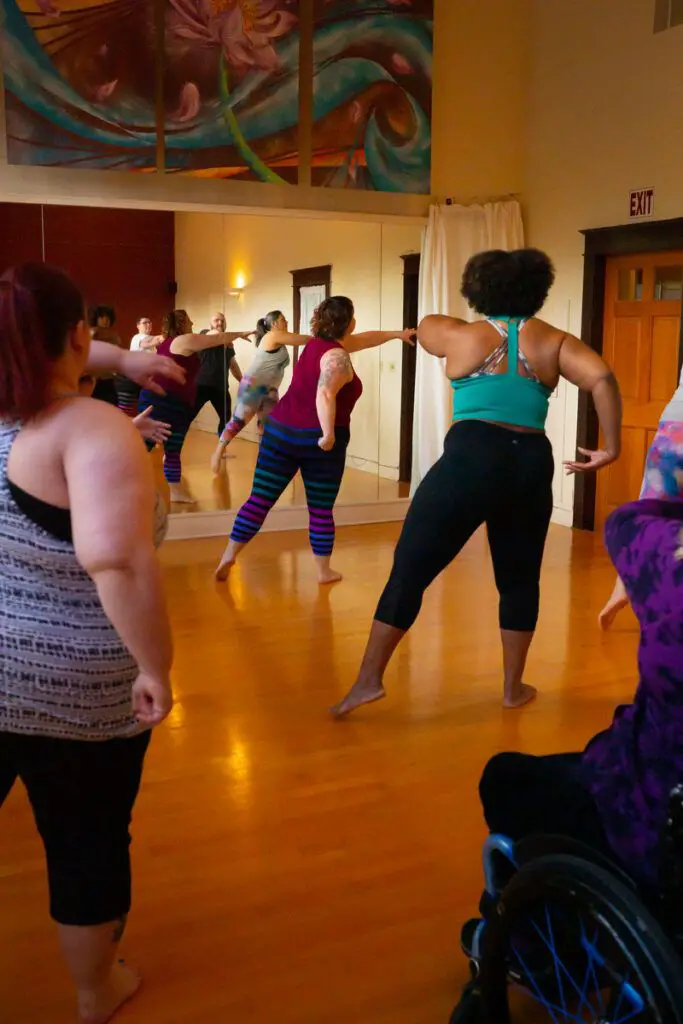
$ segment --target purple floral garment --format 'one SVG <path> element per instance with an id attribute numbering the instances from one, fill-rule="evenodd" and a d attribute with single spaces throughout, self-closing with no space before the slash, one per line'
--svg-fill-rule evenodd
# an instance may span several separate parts
<path id="1" fill-rule="evenodd" d="M 605 532 L 607 548 L 626 589 L 641 628 L 638 662 L 639 683 L 633 704 L 617 708 L 611 727 L 591 740 L 583 756 L 583 775 L 598 807 L 607 838 L 629 872 L 640 882 L 655 884 L 670 792 L 683 778 L 683 520 L 683 501 L 644 499 L 619 508 L 607 521 Z"/>

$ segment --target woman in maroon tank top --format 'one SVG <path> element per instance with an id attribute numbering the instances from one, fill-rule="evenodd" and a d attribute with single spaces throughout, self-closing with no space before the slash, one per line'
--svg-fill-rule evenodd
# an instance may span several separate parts
<path id="1" fill-rule="evenodd" d="M 152 417 L 171 426 L 171 434 L 164 442 L 164 475 L 169 485 L 171 502 L 194 503 L 194 499 L 184 489 L 182 483 L 181 451 L 189 428 L 194 418 L 198 375 L 201 368 L 200 351 L 221 345 L 231 345 L 239 338 L 250 340 L 250 332 L 228 332 L 206 335 L 192 333 L 193 324 L 185 310 L 179 309 L 173 311 L 164 318 L 162 330 L 163 339 L 157 349 L 157 354 L 169 357 L 185 370 L 185 383 L 171 382 L 166 389 L 166 394 L 160 395 L 143 390 L 139 397 L 139 409 L 141 413 L 150 407 Z M 147 445 L 150 450 L 155 446 L 150 440 Z"/>
<path id="2" fill-rule="evenodd" d="M 377 346 L 394 339 L 412 342 L 414 329 L 399 331 L 376 331 L 354 334 L 356 324 L 353 303 L 347 297 L 333 297 L 324 301 L 315 312 L 311 323 L 312 337 L 299 357 L 289 389 L 273 410 L 266 424 L 257 462 L 251 496 L 237 514 L 228 545 L 216 572 L 218 581 L 227 578 L 239 552 L 259 531 L 267 515 L 299 470 L 302 474 L 309 513 L 309 536 L 320 583 L 332 583 L 342 578 L 329 567 L 335 534 L 333 510 L 342 480 L 350 434 L 351 413 L 362 392 L 362 383 L 354 371 L 349 354 Z"/>

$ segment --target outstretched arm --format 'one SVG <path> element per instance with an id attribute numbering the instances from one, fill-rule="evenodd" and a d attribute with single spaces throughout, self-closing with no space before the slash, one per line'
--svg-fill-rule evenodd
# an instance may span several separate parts
<path id="1" fill-rule="evenodd" d="M 418 342 L 428 353 L 438 357 L 446 357 L 454 339 L 455 331 L 467 323 L 462 319 L 439 314 L 435 314 L 424 317 L 418 328 L 417 334 Z"/>
<path id="2" fill-rule="evenodd" d="M 600 356 L 577 338 L 567 334 L 562 341 L 559 357 L 560 374 L 566 379 L 592 395 L 603 436 L 605 448 L 597 451 L 579 450 L 589 460 L 585 462 L 569 461 L 564 464 L 568 474 L 601 469 L 618 459 L 621 451 L 621 430 L 622 406 L 619 386 L 611 369 Z"/>
<path id="3" fill-rule="evenodd" d="M 190 334 L 182 335 L 174 339 L 171 346 L 172 354 L 188 356 L 207 349 L 227 345 L 231 345 L 237 340 L 242 338 L 251 341 L 251 332 L 238 331 L 236 332 L 224 332 L 213 334 Z"/>
<path id="4" fill-rule="evenodd" d="M 311 335 L 296 334 L 284 331 L 276 330 L 271 330 L 262 343 L 266 351 L 273 351 L 284 346 L 298 347 L 307 344 L 311 339 Z"/>
<path id="5" fill-rule="evenodd" d="M 185 371 L 172 359 L 166 356 L 159 356 L 153 352 L 130 352 L 105 342 L 92 341 L 84 373 L 95 376 L 108 373 L 118 373 L 147 389 L 163 394 L 163 388 L 159 383 L 157 378 L 174 380 L 180 383 L 185 382 Z"/>
<path id="6" fill-rule="evenodd" d="M 323 435 L 319 441 L 319 446 L 325 451 L 331 450 L 335 442 L 336 399 L 337 394 L 345 384 L 349 383 L 353 378 L 353 369 L 349 355 L 344 349 L 334 349 L 327 352 L 321 360 L 316 399 L 316 408 Z"/>
<path id="7" fill-rule="evenodd" d="M 371 331 L 350 335 L 343 339 L 341 343 L 347 352 L 353 353 L 380 346 L 392 340 L 400 340 L 405 343 L 413 345 L 415 341 L 415 328 L 410 328 L 399 331 Z"/>

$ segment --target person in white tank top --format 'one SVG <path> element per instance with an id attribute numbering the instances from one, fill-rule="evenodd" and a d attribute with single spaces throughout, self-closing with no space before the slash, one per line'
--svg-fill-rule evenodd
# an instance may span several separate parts
<path id="1" fill-rule="evenodd" d="M 662 500 L 680 500 L 683 496 L 683 368 L 677 388 L 662 414 L 656 434 L 646 456 L 645 470 L 639 499 L 656 498 Z M 599 615 L 599 624 L 602 629 L 609 629 L 620 611 L 628 605 L 628 599 L 624 585 L 618 576 L 611 596 Z"/>

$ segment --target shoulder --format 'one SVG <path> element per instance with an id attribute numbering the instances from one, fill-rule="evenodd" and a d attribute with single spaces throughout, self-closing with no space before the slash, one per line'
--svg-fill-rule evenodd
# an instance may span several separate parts
<path id="1" fill-rule="evenodd" d="M 324 352 L 321 357 L 320 362 L 321 372 L 347 374 L 352 371 L 352 365 L 349 353 L 343 347 L 335 347 Z"/>

